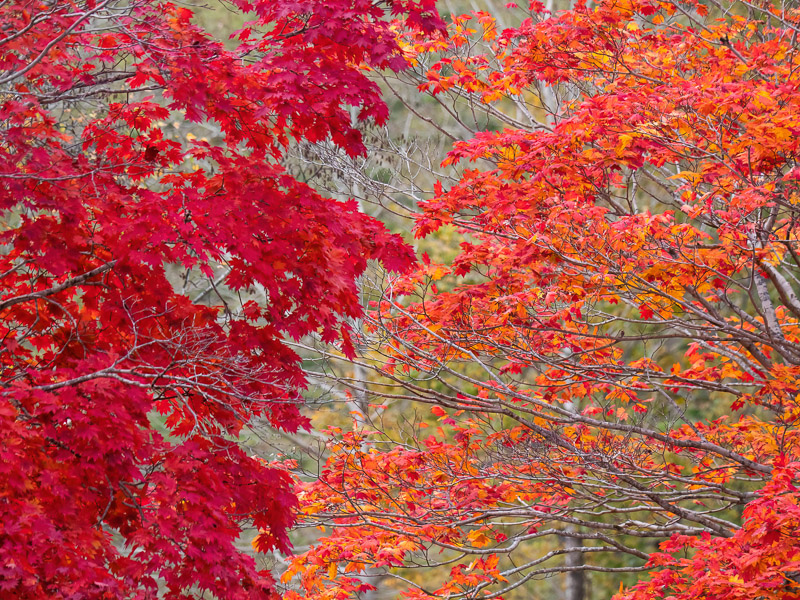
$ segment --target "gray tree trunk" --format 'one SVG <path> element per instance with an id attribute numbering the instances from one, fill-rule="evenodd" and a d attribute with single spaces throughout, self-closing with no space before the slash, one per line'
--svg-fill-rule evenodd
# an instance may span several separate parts
<path id="1" fill-rule="evenodd" d="M 586 584 L 585 577 L 585 571 L 581 570 L 572 570 L 566 572 L 565 600 L 585 600 L 585 595 Z M 583 553 L 579 551 L 571 551 L 566 554 L 565 566 L 574 568 L 584 565 Z M 566 549 L 582 547 L 583 540 L 572 536 L 563 536 L 565 550 Z"/>

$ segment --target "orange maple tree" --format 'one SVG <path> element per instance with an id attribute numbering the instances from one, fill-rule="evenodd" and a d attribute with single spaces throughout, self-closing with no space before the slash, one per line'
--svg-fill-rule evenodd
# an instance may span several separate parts
<path id="1" fill-rule="evenodd" d="M 505 121 L 503 127 L 455 144 L 446 163 L 475 163 L 455 186 L 438 190 L 417 215 L 417 237 L 451 227 L 463 238 L 458 256 L 444 265 L 425 256 L 416 272 L 392 281 L 376 305 L 363 342 L 382 340 L 365 364 L 379 371 L 385 386 L 370 386 L 386 403 L 404 398 L 432 405 L 440 427 L 418 420 L 399 438 L 389 430 L 334 432 L 329 459 L 318 480 L 301 486 L 302 517 L 327 531 L 309 551 L 295 558 L 283 580 L 298 582 L 292 593 L 311 598 L 350 598 L 371 587 L 365 576 L 383 570 L 406 582 L 406 598 L 497 598 L 554 573 L 602 571 L 617 582 L 630 572 L 643 572 L 618 598 L 800 598 L 800 496 L 795 486 L 800 476 L 797 419 L 800 414 L 800 319 L 798 238 L 800 98 L 800 12 L 795 5 L 767 2 L 604 0 L 551 15 L 536 1 L 521 25 L 500 32 L 492 16 L 482 12 L 453 19 L 448 40 L 406 39 L 408 60 L 428 67 L 420 89 L 439 98 L 460 97 Z M 433 569 L 424 579 L 399 568 Z"/>

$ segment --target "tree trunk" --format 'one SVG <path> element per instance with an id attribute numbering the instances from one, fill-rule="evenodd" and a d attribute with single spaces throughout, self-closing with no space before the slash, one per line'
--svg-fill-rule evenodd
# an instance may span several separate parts
<path id="1" fill-rule="evenodd" d="M 585 596 L 585 571 L 581 570 L 571 570 L 566 573 L 565 600 L 584 600 Z M 571 551 L 566 554 L 566 559 L 565 563 L 567 567 L 575 568 L 584 565 L 582 552 L 578 551 Z M 582 539 L 570 536 L 563 536 L 565 550 L 566 549 L 582 547 Z"/>

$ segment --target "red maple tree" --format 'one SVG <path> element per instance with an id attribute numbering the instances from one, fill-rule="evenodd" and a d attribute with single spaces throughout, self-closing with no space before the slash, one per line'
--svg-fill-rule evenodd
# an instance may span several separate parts
<path id="1" fill-rule="evenodd" d="M 273 597 L 273 580 L 234 545 L 244 526 L 258 526 L 257 550 L 286 550 L 295 499 L 288 473 L 253 458 L 237 445 L 237 434 L 257 417 L 289 432 L 307 424 L 297 409 L 304 378 L 297 357 L 281 340 L 320 331 L 325 340 L 348 339 L 346 319 L 361 314 L 355 281 L 371 258 L 400 271 L 412 262 L 406 245 L 350 202 L 332 202 L 286 174 L 279 161 L 292 140 L 331 141 L 353 156 L 365 151 L 348 107 L 357 107 L 359 120 L 386 121 L 387 109 L 361 67 L 397 69 L 405 66 L 385 11 L 387 6 L 410 27 L 430 31 L 439 24 L 430 1 L 396 0 L 381 6 L 367 0 L 236 0 L 228 8 L 253 15 L 230 51 L 193 24 L 190 10 L 165 2 L 98 0 L 57 1 L 19 0 L 0 4 L 0 284 L 0 370 L 0 594 L 5 598 L 190 598 L 207 591 L 227 599 Z M 165 120 L 213 124 L 220 132 L 221 144 L 165 136 Z M 165 266 L 181 274 L 183 284 L 167 278 Z M 190 298 L 186 282 L 207 288 Z"/>

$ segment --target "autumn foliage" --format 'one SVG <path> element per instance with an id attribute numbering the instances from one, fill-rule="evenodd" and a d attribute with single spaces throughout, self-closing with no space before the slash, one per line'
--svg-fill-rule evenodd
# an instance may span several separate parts
<path id="1" fill-rule="evenodd" d="M 506 596 L 555 573 L 596 572 L 629 600 L 663 597 L 690 599 L 796 598 L 800 596 L 800 452 L 797 423 L 800 412 L 800 260 L 798 256 L 800 101 L 799 11 L 794 5 L 766 2 L 603 0 L 551 15 L 536 1 L 521 25 L 501 31 L 491 15 L 479 12 L 453 19 L 447 41 L 418 36 L 405 37 L 406 56 L 425 74 L 419 90 L 454 102 L 462 98 L 504 124 L 455 144 L 445 163 L 467 166 L 460 182 L 425 202 L 415 224 L 418 237 L 453 228 L 463 237 L 457 258 L 444 264 L 426 257 L 415 272 L 392 281 L 376 306 L 361 344 L 376 343 L 362 361 L 377 371 L 369 387 L 386 404 L 411 400 L 432 405 L 433 419 L 408 420 L 402 432 L 389 426 L 349 432 L 335 431 L 321 479 L 301 487 L 303 520 L 326 529 L 316 546 L 296 558 L 284 578 L 301 597 L 345 599 L 369 588 L 368 574 L 393 572 L 408 599 Z"/>
<path id="2" fill-rule="evenodd" d="M 439 24 L 426 1 L 398 0 L 378 5 L 364 0 L 234 1 L 227 9 L 251 15 L 230 50 L 193 24 L 191 11 L 173 3 L 110 0 L 44 1 L 20 0 L 0 4 L 0 281 L 2 398 L 0 404 L 0 595 L 4 598 L 192 598 L 208 592 L 225 599 L 274 597 L 274 580 L 234 545 L 245 527 L 258 527 L 257 550 L 286 550 L 295 499 L 289 474 L 254 458 L 236 443 L 241 430 L 259 419 L 288 432 L 307 426 L 297 407 L 304 380 L 298 358 L 283 341 L 317 331 L 328 341 L 348 339 L 346 319 L 361 312 L 355 281 L 371 258 L 396 271 L 407 268 L 412 256 L 400 238 L 360 212 L 355 203 L 332 202 L 286 174 L 280 162 L 286 147 L 297 140 L 330 141 L 352 156 L 365 152 L 350 107 L 361 121 L 385 122 L 388 110 L 362 68 L 399 69 L 405 66 L 387 10 L 409 27 L 430 31 Z M 219 129 L 220 144 L 170 132 L 172 123 L 207 123 Z"/>

